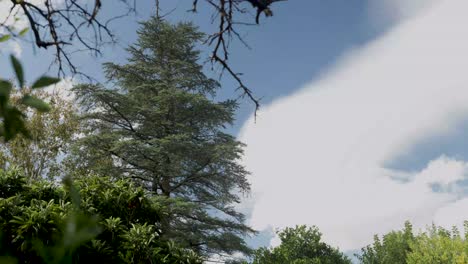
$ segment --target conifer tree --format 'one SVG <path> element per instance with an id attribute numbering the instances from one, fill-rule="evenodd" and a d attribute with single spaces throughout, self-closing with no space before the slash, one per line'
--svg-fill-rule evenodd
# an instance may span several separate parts
<path id="1" fill-rule="evenodd" d="M 213 99 L 220 87 L 219 83 L 203 74 L 203 66 L 198 63 L 200 52 L 196 48 L 204 36 L 190 23 L 172 24 L 153 18 L 143 24 L 138 33 L 138 41 L 127 49 L 130 55 L 126 65 L 107 63 L 104 67 L 109 82 L 107 86 L 91 84 L 77 85 L 75 91 L 84 110 L 88 133 L 78 144 L 72 168 L 77 171 L 84 170 L 82 175 L 89 173 L 131 178 L 147 188 L 160 198 L 165 198 L 172 208 L 161 233 L 167 238 L 176 240 L 205 254 L 220 253 L 249 252 L 242 237 L 253 231 L 244 224 L 244 215 L 235 210 L 234 206 L 240 199 L 240 195 L 249 191 L 248 173 L 239 162 L 243 152 L 243 144 L 225 132 L 226 126 L 232 124 L 237 104 L 232 100 L 217 102 Z"/>

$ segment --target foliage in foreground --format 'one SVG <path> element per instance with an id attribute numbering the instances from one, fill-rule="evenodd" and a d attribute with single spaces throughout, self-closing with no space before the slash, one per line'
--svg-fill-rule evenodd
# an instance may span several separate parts
<path id="1" fill-rule="evenodd" d="M 125 180 L 115 180 L 103 177 L 85 177 L 76 182 L 79 192 L 73 191 L 73 186 L 63 187 L 52 182 L 40 180 L 29 183 L 18 169 L 6 171 L 0 170 L 0 227 L 2 231 L 0 255 L 7 256 L 0 259 L 2 263 L 8 260 L 12 263 L 74 263 L 90 261 L 90 263 L 168 263 L 201 263 L 199 257 L 191 251 L 180 248 L 171 242 L 161 240 L 159 234 L 161 218 L 165 215 L 163 203 L 149 196 L 146 191 Z"/>
<path id="2" fill-rule="evenodd" d="M 0 130 L 0 137 L 2 137 L 4 141 L 8 141 L 16 137 L 16 135 L 21 134 L 27 137 L 31 136 L 26 126 L 26 114 L 19 109 L 18 105 L 25 107 L 29 107 L 39 112 L 46 112 L 50 110 L 50 106 L 40 99 L 29 93 L 23 93 L 22 97 L 19 99 L 16 105 L 12 104 L 11 95 L 14 91 L 14 83 L 8 80 L 0 79 L 0 117 L 1 121 Z M 16 57 L 10 56 L 12 67 L 16 78 L 17 84 L 20 90 L 25 89 L 25 78 L 23 68 L 21 64 Z M 42 76 L 31 85 L 31 89 L 39 89 L 58 83 L 61 79 L 46 76 Z"/>

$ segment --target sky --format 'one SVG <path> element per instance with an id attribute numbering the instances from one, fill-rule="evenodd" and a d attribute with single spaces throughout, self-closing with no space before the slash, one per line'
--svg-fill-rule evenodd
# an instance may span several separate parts
<path id="1" fill-rule="evenodd" d="M 233 42 L 231 46 L 231 64 L 236 71 L 242 73 L 246 83 L 261 101 L 265 106 L 276 98 L 290 94 L 325 71 L 344 51 L 363 44 L 377 35 L 387 26 L 368 19 L 370 10 L 366 0 L 359 0 L 344 4 L 338 0 L 322 2 L 293 0 L 286 3 L 281 1 L 273 6 L 274 19 L 262 19 L 260 26 L 246 26 L 238 29 L 252 49 L 245 48 L 240 42 Z M 74 57 L 74 61 L 85 73 L 89 73 L 98 80 L 105 81 L 101 69 L 101 64 L 108 61 L 124 63 L 128 56 L 124 49 L 136 40 L 136 31 L 139 22 L 154 14 L 154 0 L 137 1 L 137 14 L 119 20 L 111 25 L 119 43 L 105 47 L 102 55 L 97 57 L 81 53 Z M 198 14 L 187 12 L 191 7 L 191 0 L 161 0 L 162 13 L 169 12 L 167 19 L 173 22 L 182 21 L 193 21 L 205 32 L 213 32 L 217 28 L 210 23 L 211 9 L 201 0 Z M 52 59 L 50 52 L 35 48 L 27 41 L 33 39 L 31 34 L 18 44 L 23 46 L 21 56 L 25 63 L 26 71 L 31 79 L 46 72 Z M 230 132 L 238 133 L 244 121 L 248 119 L 254 108 L 248 100 L 244 100 L 238 112 L 237 121 Z M 236 98 L 239 94 L 234 90 L 239 86 L 226 75 L 221 81 L 223 87 L 219 98 Z M 117 4 L 107 7 L 105 3 L 101 15 L 105 17 L 121 14 L 123 9 Z M 219 71 L 210 71 L 208 63 L 207 74 L 215 78 L 219 78 Z M 7 60 L 0 60 L 0 67 L 9 70 Z M 254 22 L 254 14 L 247 14 L 247 22 Z M 0 4 L 6 5 L 8 1 L 0 0 Z M 9 55 L 9 52 L 2 52 L 4 56 Z M 205 52 L 211 51 L 203 46 Z M 15 46 L 17 51 L 17 44 L 7 43 Z M 5 12 L 9 9 L 1 8 Z M 6 75 L 11 74 L 8 70 Z"/>
<path id="2" fill-rule="evenodd" d="M 244 123 L 239 138 L 247 144 L 244 162 L 251 172 L 252 196 L 243 203 L 251 211 L 250 222 L 256 229 L 281 228 L 298 224 L 317 225 L 324 234 L 325 241 L 346 251 L 358 249 L 372 242 L 373 235 L 401 228 L 405 220 L 410 220 L 418 230 L 432 223 L 450 228 L 453 224 L 461 226 L 468 217 L 468 201 L 466 189 L 468 166 L 465 139 L 468 111 L 467 66 L 468 32 L 464 11 L 468 6 L 464 0 L 442 0 L 422 5 L 416 1 L 411 11 L 389 16 L 394 24 L 379 35 L 360 46 L 345 51 L 317 78 L 312 79 L 288 96 L 279 97 L 262 109 L 255 124 L 252 120 Z M 396 2 L 390 3 L 398 5 L 395 11 L 405 7 Z M 274 237 L 271 244 L 279 243 Z"/>
<path id="3" fill-rule="evenodd" d="M 314 1 L 290 0 L 273 5 L 273 18 L 262 19 L 260 26 L 248 26 L 240 29 L 251 49 L 235 41 L 231 47 L 231 65 L 241 73 L 245 81 L 263 101 L 255 123 L 253 119 L 253 105 L 247 100 L 242 101 L 235 124 L 228 130 L 247 144 L 243 162 L 251 174 L 252 192 L 239 207 L 248 215 L 248 222 L 262 233 L 250 242 L 254 245 L 274 245 L 278 243 L 271 230 L 299 224 L 317 225 L 327 242 L 346 251 L 356 250 L 371 242 L 374 234 L 382 234 L 402 227 L 405 220 L 411 220 L 417 228 L 423 228 L 433 222 L 444 226 L 461 225 L 463 220 L 468 219 L 468 200 L 466 187 L 468 164 L 468 144 L 465 137 L 468 126 L 468 73 L 468 27 L 464 12 L 468 7 L 466 0 L 396 0 Z M 153 1 L 138 1 L 137 14 L 115 22 L 112 26 L 115 30 L 120 44 L 106 47 L 98 58 L 86 54 L 75 57 L 77 64 L 103 82 L 101 64 L 108 61 L 124 63 L 127 57 L 125 47 L 135 41 L 137 22 L 149 17 L 154 10 Z M 5 79 L 9 74 L 6 57 L 11 51 L 19 55 L 25 66 L 27 75 L 32 79 L 46 72 L 51 58 L 49 52 L 33 49 L 29 42 L 1 46 L 0 63 Z M 189 13 L 190 0 L 162 0 L 162 10 L 173 11 L 166 17 L 172 21 L 194 21 L 203 31 L 210 32 L 215 29 L 210 23 L 210 11 L 206 5 L 201 5 L 198 14 Z M 221 80 L 222 87 L 219 98 L 237 97 L 235 82 L 226 75 Z M 105 7 L 103 17 L 118 14 L 118 6 Z M 217 78 L 219 72 L 207 68 L 207 74 Z"/>

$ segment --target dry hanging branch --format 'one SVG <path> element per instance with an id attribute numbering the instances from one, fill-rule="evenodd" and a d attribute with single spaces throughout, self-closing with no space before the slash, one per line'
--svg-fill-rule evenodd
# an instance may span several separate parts
<path id="1" fill-rule="evenodd" d="M 221 65 L 223 71 L 227 71 L 236 81 L 239 85 L 238 89 L 242 91 L 242 96 L 246 96 L 255 104 L 255 115 L 260 106 L 260 101 L 254 95 L 251 89 L 246 86 L 242 80 L 239 73 L 235 72 L 228 62 L 229 60 L 229 42 L 234 38 L 235 38 L 246 46 L 249 47 L 235 27 L 238 25 L 254 25 L 253 23 L 237 20 L 237 16 L 247 12 L 247 9 L 241 7 L 241 4 L 247 2 L 251 4 L 256 10 L 255 23 L 259 23 L 260 16 L 263 12 L 267 16 L 273 16 L 269 5 L 279 1 L 287 1 L 285 0 L 203 0 L 206 2 L 214 9 L 214 13 L 213 17 L 218 27 L 216 32 L 208 36 L 207 44 L 213 47 L 211 58 L 212 63 Z M 193 0 L 191 12 L 196 12 L 200 0 Z"/>
<path id="2" fill-rule="evenodd" d="M 18 20 L 21 16 L 27 21 L 30 30 L 33 34 L 35 46 L 45 49 L 53 49 L 59 76 L 64 76 L 68 70 L 71 74 L 82 74 L 73 62 L 71 55 L 76 52 L 80 51 L 91 52 L 95 55 L 100 54 L 102 45 L 107 42 L 115 42 L 115 37 L 109 27 L 109 22 L 117 18 L 128 14 L 134 10 L 134 4 L 127 3 L 127 13 L 117 16 L 112 17 L 104 21 L 97 18 L 102 5 L 101 0 L 95 0 L 91 2 L 79 0 L 64 0 L 60 1 L 54 0 L 35 1 L 31 0 L 9 0 L 11 4 L 7 18 L 0 25 L 0 29 L 6 30 L 13 36 L 18 36 L 13 29 L 15 24 L 8 23 L 8 19 L 14 17 Z M 121 3 L 126 3 L 127 0 L 120 0 Z"/>
<path id="3" fill-rule="evenodd" d="M 34 36 L 34 42 L 37 47 L 46 49 L 53 48 L 59 76 L 65 76 L 67 69 L 72 75 L 79 74 L 89 78 L 86 74 L 82 73 L 73 62 L 72 54 L 80 51 L 91 52 L 99 56 L 103 43 L 115 43 L 115 37 L 108 24 L 112 21 L 136 11 L 136 0 L 120 0 L 115 2 L 125 5 L 126 10 L 123 14 L 112 17 L 104 21 L 98 17 L 103 4 L 101 0 L 0 0 L 0 1 L 9 1 L 11 5 L 8 15 L 4 22 L 0 22 L 0 30 L 8 31 L 11 36 L 18 36 L 13 27 L 7 23 L 9 18 L 24 15 Z M 261 14 L 268 16 L 273 15 L 270 7 L 273 3 L 287 0 L 202 0 L 213 8 L 213 20 L 217 25 L 216 32 L 208 36 L 207 44 L 213 47 L 210 59 L 213 64 L 218 64 L 234 78 L 239 85 L 238 89 L 242 91 L 242 96 L 248 97 L 255 105 L 255 109 L 258 110 L 260 103 L 253 93 L 244 83 L 239 73 L 235 72 L 229 63 L 229 42 L 234 38 L 247 45 L 235 27 L 241 25 L 255 25 L 255 23 L 237 20 L 242 14 L 248 12 L 248 8 L 240 6 L 245 2 L 255 9 L 255 21 L 258 25 Z M 196 12 L 200 1 L 193 0 L 191 11 Z M 156 4 L 156 15 L 159 16 L 159 0 L 155 0 Z"/>

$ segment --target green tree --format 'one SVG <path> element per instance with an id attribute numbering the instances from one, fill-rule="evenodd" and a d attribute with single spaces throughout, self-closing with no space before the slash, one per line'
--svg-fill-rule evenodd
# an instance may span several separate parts
<path id="1" fill-rule="evenodd" d="M 321 241 L 321 237 L 322 235 L 316 227 L 310 228 L 302 225 L 294 228 L 287 228 L 279 232 L 278 233 L 281 243 L 278 247 L 272 248 L 261 248 L 255 251 L 252 264 L 349 264 L 352 262 L 338 250 Z"/>
<path id="2" fill-rule="evenodd" d="M 8 255 L 11 263 L 123 263 L 165 263 L 198 264 L 202 261 L 194 252 L 180 247 L 172 242 L 163 241 L 159 234 L 161 220 L 166 214 L 167 208 L 147 191 L 128 180 L 114 180 L 110 178 L 93 176 L 80 178 L 75 184 L 76 190 L 69 179 L 65 187 L 59 186 L 55 182 L 42 179 L 31 181 L 17 169 L 13 168 L 7 171 L 0 170 L 0 228 L 2 235 L 0 239 L 0 260 L 3 264 Z"/>
<path id="3" fill-rule="evenodd" d="M 30 179 L 37 179 L 46 175 L 50 177 L 58 176 L 61 165 L 61 161 L 68 150 L 72 141 L 79 130 L 79 121 L 77 115 L 77 109 L 71 101 L 65 99 L 57 92 L 50 93 L 36 90 L 37 91 L 21 91 L 19 95 L 12 97 L 12 104 L 17 105 L 20 100 L 20 94 L 29 93 L 46 102 L 50 105 L 50 111 L 46 112 L 37 112 L 20 105 L 18 107 L 28 118 L 25 127 L 28 132 L 28 136 L 20 135 L 4 144 L 0 145 L 0 159 L 2 167 L 5 169 L 11 166 L 19 166 Z"/>
<path id="4" fill-rule="evenodd" d="M 165 237 L 174 239 L 203 253 L 232 253 L 236 251 L 249 252 L 242 237 L 253 231 L 244 224 L 244 215 L 236 211 L 233 205 L 241 200 L 239 196 L 250 188 L 246 178 L 248 172 L 238 163 L 243 153 L 243 144 L 224 131 L 226 126 L 232 123 L 237 104 L 231 100 L 216 102 L 211 99 L 220 87 L 218 83 L 204 74 L 202 65 L 198 64 L 200 52 L 194 48 L 204 37 L 191 23 L 181 23 L 174 25 L 153 18 L 143 24 L 138 33 L 139 38 L 136 44 L 128 48 L 130 55 L 128 64 L 122 65 L 108 63 L 104 66 L 111 88 L 91 84 L 79 85 L 74 88 L 85 113 L 88 134 L 78 143 L 73 162 L 73 170 L 133 179 L 156 195 L 166 198 L 172 209 L 169 222 L 163 224 L 162 229 Z"/>
<path id="5" fill-rule="evenodd" d="M 376 234 L 373 244 L 372 244 L 362 249 L 362 254 L 357 256 L 361 263 L 366 264 L 383 264 L 406 263 L 406 259 L 407 255 L 411 252 L 411 245 L 414 241 L 415 237 L 413 234 L 412 226 L 410 222 L 405 222 L 405 228 L 401 231 L 393 231 L 389 233 L 384 235 L 381 240 Z"/>
<path id="6" fill-rule="evenodd" d="M 465 233 L 463 238 L 455 227 L 452 232 L 440 227 L 433 226 L 427 231 L 417 236 L 416 240 L 411 245 L 411 251 L 407 256 L 406 263 L 411 264 L 434 264 L 438 263 L 443 264 L 461 264 L 468 263 L 468 225 L 465 221 Z"/>

